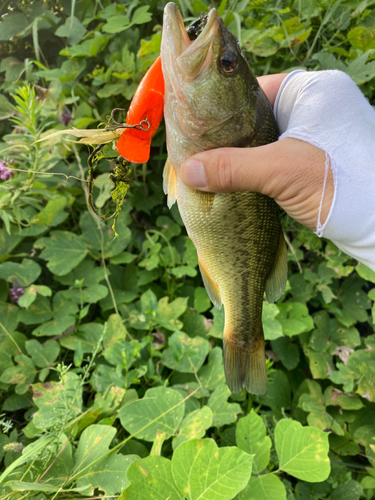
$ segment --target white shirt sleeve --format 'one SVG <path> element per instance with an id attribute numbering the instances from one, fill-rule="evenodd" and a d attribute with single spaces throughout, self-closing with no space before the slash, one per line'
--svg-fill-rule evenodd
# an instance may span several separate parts
<path id="1" fill-rule="evenodd" d="M 303 140 L 325 151 L 327 159 L 326 176 L 329 166 L 332 170 L 335 190 L 332 205 L 326 221 L 322 225 L 318 217 L 316 234 L 329 239 L 344 252 L 375 270 L 375 111 L 350 77 L 344 73 L 336 70 L 309 72 L 298 70 L 291 73 L 282 82 L 275 101 L 274 110 L 280 133 L 280 139 L 288 137 Z"/>

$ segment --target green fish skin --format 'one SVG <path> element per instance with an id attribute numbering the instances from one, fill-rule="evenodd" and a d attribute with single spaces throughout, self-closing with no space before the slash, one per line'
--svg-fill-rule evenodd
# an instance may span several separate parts
<path id="1" fill-rule="evenodd" d="M 277 129 L 272 110 L 238 45 L 236 38 L 227 30 L 216 9 L 210 10 L 203 31 L 192 42 L 188 37 L 180 14 L 175 4 L 169 3 L 165 6 L 161 52 L 163 72 L 166 86 L 164 113 L 167 133 L 168 160 L 164 172 L 164 190 L 168 195 L 169 207 L 177 200 L 180 213 L 189 235 L 197 249 L 202 277 L 208 293 L 215 306 L 219 308 L 224 304 L 225 311 L 224 346 L 224 367 L 228 386 L 232 392 L 240 392 L 244 386 L 249 393 L 265 394 L 266 378 L 262 308 L 265 290 L 268 301 L 275 301 L 284 291 L 287 273 L 286 249 L 279 218 L 279 209 L 274 200 L 260 193 L 241 192 L 220 194 L 206 193 L 189 188 L 180 181 L 179 171 L 185 159 L 201 151 L 223 147 L 251 147 L 263 145 L 277 140 Z"/>

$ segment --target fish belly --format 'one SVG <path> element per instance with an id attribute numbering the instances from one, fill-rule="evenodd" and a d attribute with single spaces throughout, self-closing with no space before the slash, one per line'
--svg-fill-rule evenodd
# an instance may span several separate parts
<path id="1" fill-rule="evenodd" d="M 232 392 L 240 392 L 243 386 L 250 392 L 260 394 L 265 392 L 266 379 L 263 330 L 262 325 L 262 306 L 266 280 L 273 267 L 278 247 L 281 230 L 277 206 L 273 199 L 259 193 L 242 192 L 221 194 L 204 193 L 188 188 L 179 179 L 177 187 L 177 199 L 180 212 L 188 233 L 197 248 L 201 266 L 217 286 L 225 311 L 224 348 L 224 364 L 228 386 Z"/>

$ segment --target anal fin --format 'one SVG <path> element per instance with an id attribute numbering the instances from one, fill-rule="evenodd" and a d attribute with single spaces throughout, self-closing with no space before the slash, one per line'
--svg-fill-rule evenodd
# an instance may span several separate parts
<path id="1" fill-rule="evenodd" d="M 168 195 L 167 200 L 167 204 L 170 209 L 175 202 L 177 198 L 177 174 L 175 168 L 167 158 L 164 169 L 163 174 L 163 189 L 164 193 Z"/>
<path id="2" fill-rule="evenodd" d="M 217 284 L 211 276 L 203 260 L 198 253 L 198 258 L 200 271 L 202 276 L 203 282 L 208 295 L 209 295 L 210 299 L 216 308 L 220 309 L 222 305 L 222 301 L 219 288 Z"/>
<path id="3" fill-rule="evenodd" d="M 247 345 L 242 345 L 233 337 L 229 337 L 224 334 L 223 344 L 224 364 L 224 368 L 227 384 L 232 393 L 240 393 L 243 387 L 251 394 L 261 395 L 265 394 L 266 388 L 266 367 L 265 358 L 264 339 L 256 341 L 256 348 L 251 348 Z"/>
<path id="4" fill-rule="evenodd" d="M 287 260 L 287 249 L 282 229 L 280 233 L 278 249 L 276 255 L 274 264 L 271 272 L 267 279 L 265 288 L 267 300 L 272 303 L 276 301 L 283 293 L 285 289 L 287 278 L 288 271 Z"/>

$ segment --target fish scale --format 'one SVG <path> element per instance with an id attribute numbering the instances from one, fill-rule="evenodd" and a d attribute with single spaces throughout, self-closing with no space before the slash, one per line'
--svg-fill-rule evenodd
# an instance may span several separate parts
<path id="1" fill-rule="evenodd" d="M 194 190 L 184 185 L 178 175 L 184 160 L 197 152 L 225 146 L 250 147 L 264 145 L 277 139 L 277 130 L 271 107 L 258 85 L 234 38 L 225 27 L 214 8 L 208 15 L 203 30 L 193 42 L 188 39 L 177 7 L 170 3 L 165 8 L 161 56 L 166 88 L 164 112 L 167 134 L 168 161 L 164 173 L 164 184 L 169 206 L 176 200 L 187 231 L 197 249 L 203 281 L 214 306 L 225 308 L 225 325 L 223 337 L 225 371 L 227 383 L 232 392 L 239 392 L 244 386 L 250 393 L 261 394 L 265 393 L 266 379 L 262 309 L 265 289 L 268 300 L 273 301 L 284 291 L 286 277 L 286 251 L 279 218 L 279 209 L 274 200 L 262 194 L 245 192 L 215 194 Z M 233 77 L 224 73 L 220 65 L 222 54 L 227 55 L 229 63 L 235 59 L 236 65 Z"/>

